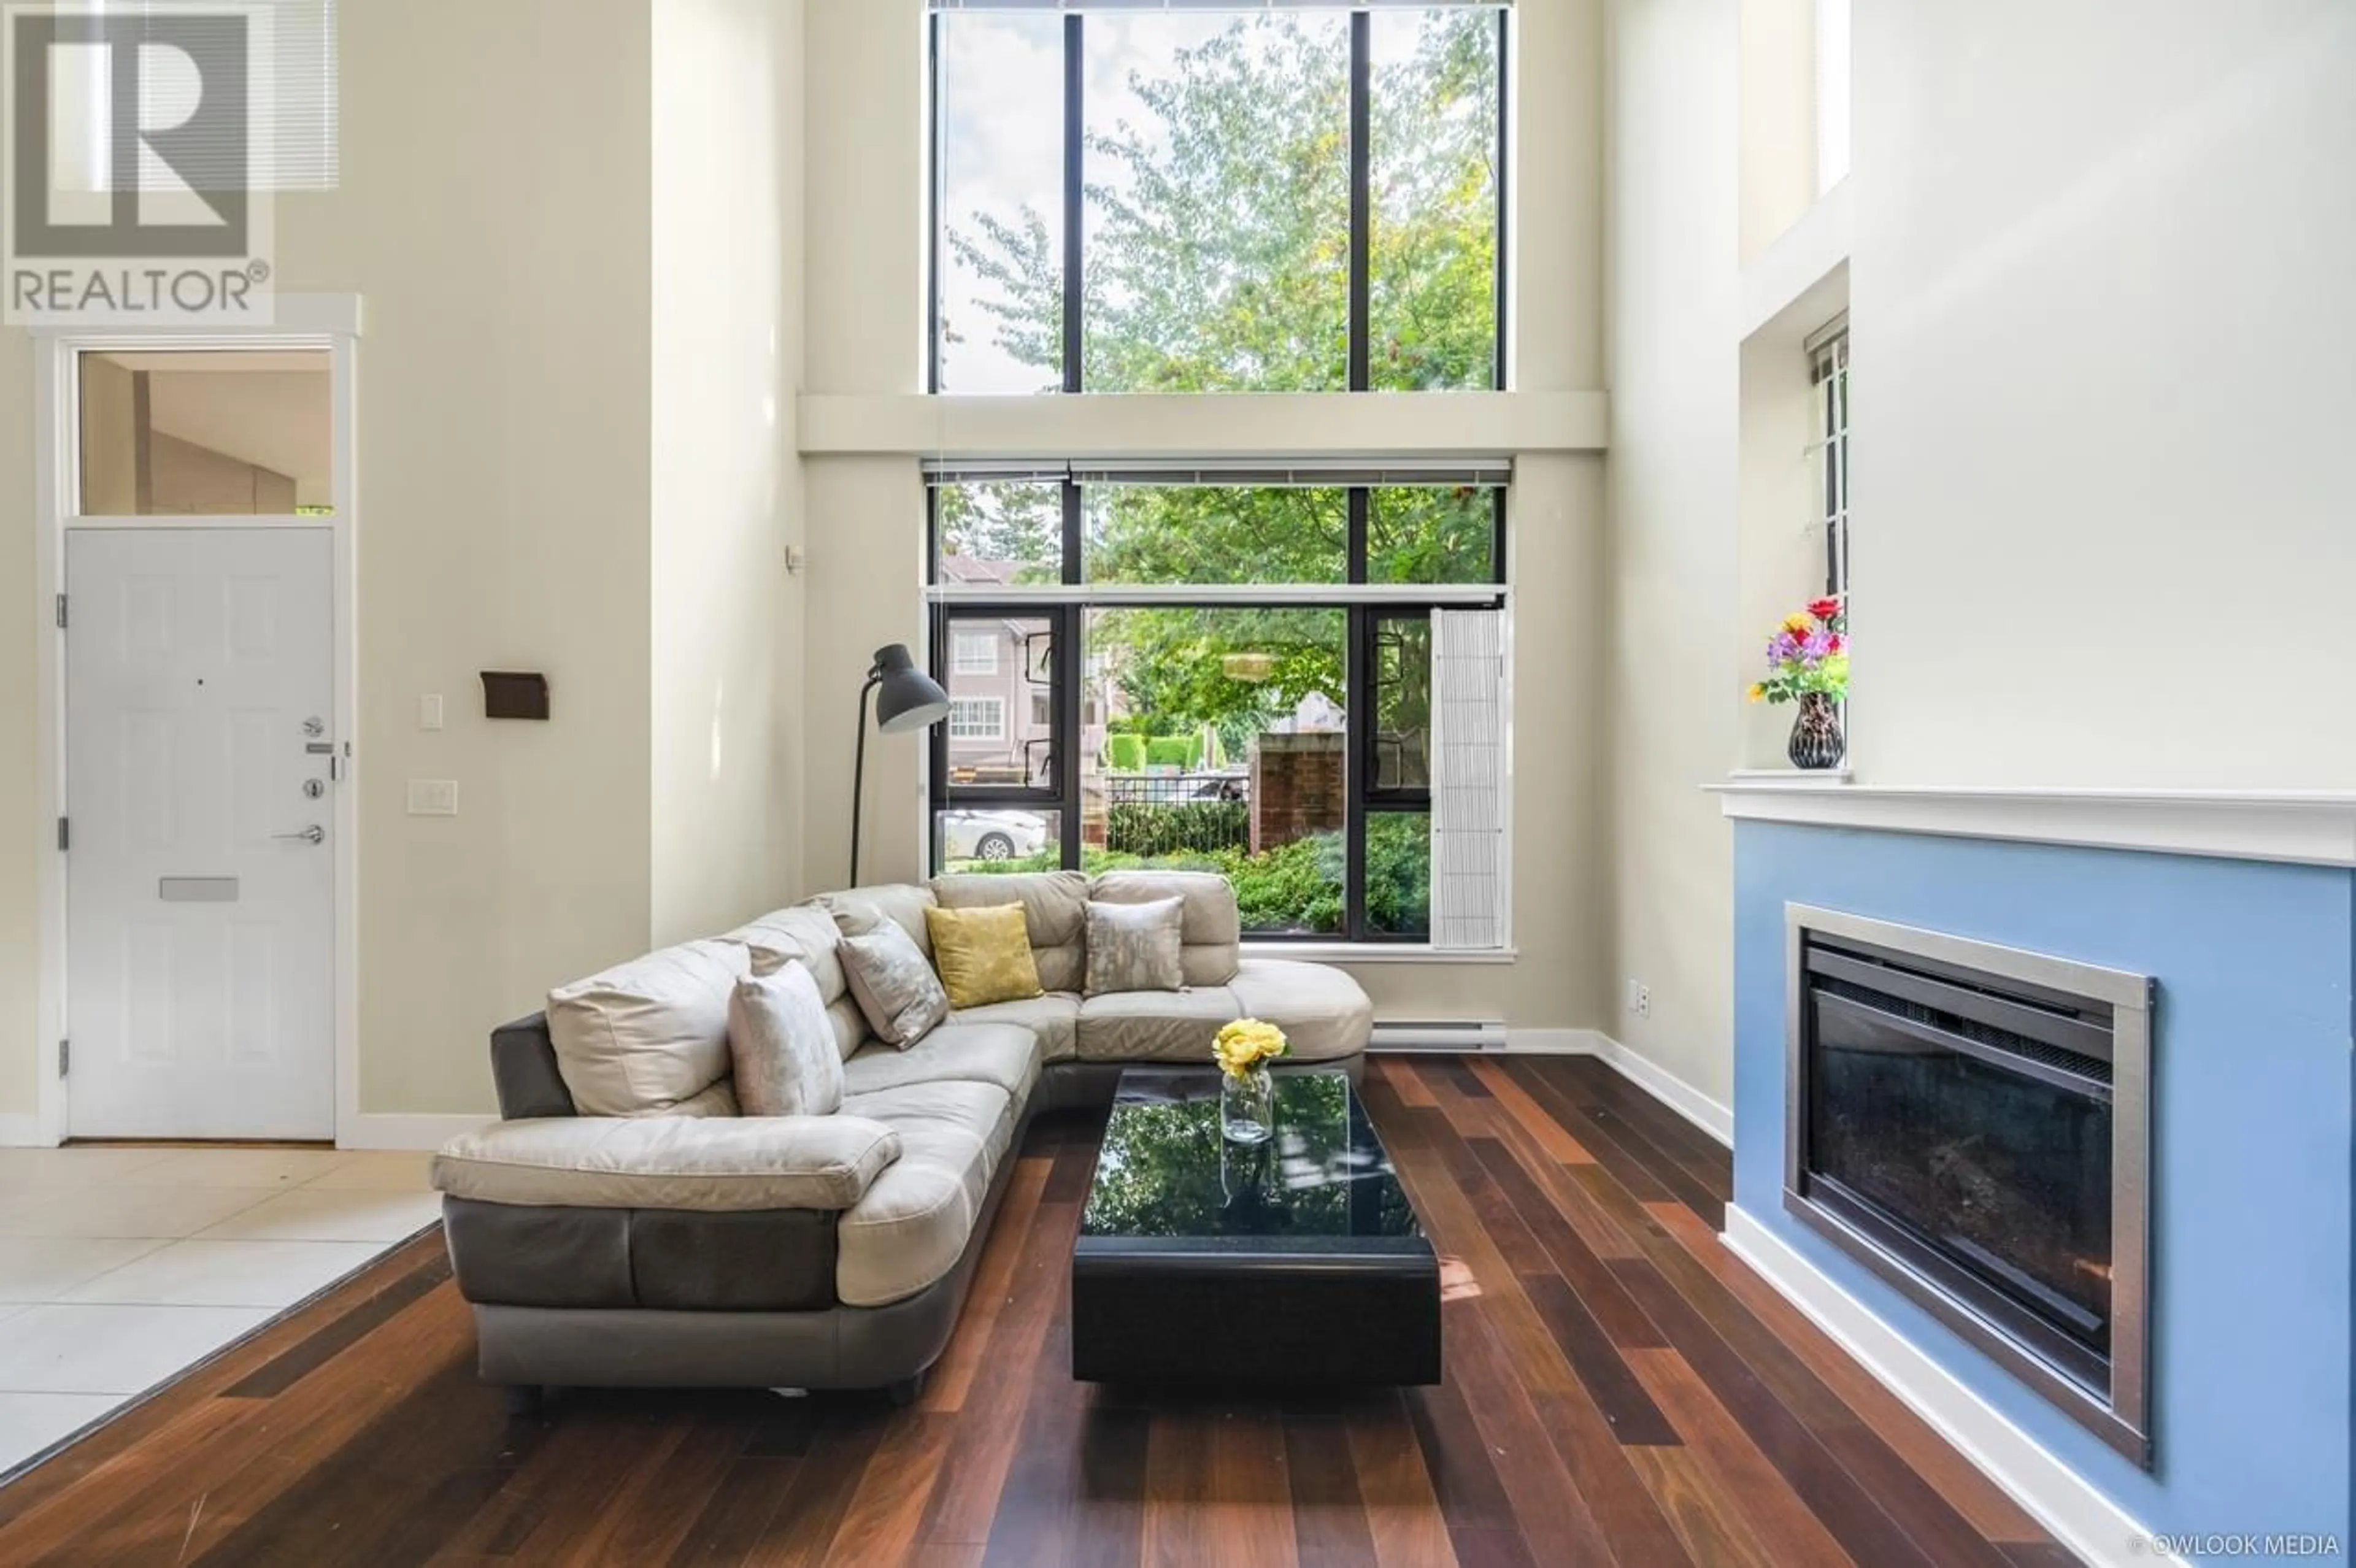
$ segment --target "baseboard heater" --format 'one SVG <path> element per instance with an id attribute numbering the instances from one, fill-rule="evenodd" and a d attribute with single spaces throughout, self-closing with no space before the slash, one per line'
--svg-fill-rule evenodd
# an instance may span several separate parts
<path id="1" fill-rule="evenodd" d="M 1369 1050 L 1377 1052 L 1474 1052 L 1504 1051 L 1507 1043 L 1507 1029 L 1503 1019 L 1478 1020 L 1377 1020 L 1373 1029 Z"/>

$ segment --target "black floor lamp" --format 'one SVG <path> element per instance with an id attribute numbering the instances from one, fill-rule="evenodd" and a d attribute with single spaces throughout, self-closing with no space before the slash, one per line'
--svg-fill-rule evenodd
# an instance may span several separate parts
<path id="1" fill-rule="evenodd" d="M 878 731 L 886 734 L 912 732 L 939 723 L 950 711 L 950 699 L 939 685 L 916 667 L 905 645 L 891 645 L 878 650 L 862 690 L 856 750 L 849 887 L 858 888 L 864 759 L 870 696 L 874 696 Z"/>

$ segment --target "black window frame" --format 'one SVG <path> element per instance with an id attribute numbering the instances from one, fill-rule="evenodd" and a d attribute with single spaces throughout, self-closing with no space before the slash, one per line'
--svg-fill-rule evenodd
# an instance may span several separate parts
<path id="1" fill-rule="evenodd" d="M 1246 933 L 1252 943 L 1422 946 L 1430 944 L 1431 932 L 1384 932 L 1372 928 L 1367 905 L 1368 827 L 1375 816 L 1430 816 L 1433 792 L 1426 785 L 1380 787 L 1374 676 L 1385 624 L 1429 617 L 1436 609 L 1504 608 L 1509 581 L 1508 485 L 1490 485 L 1492 512 L 1488 581 L 1479 584 L 1424 584 L 1431 589 L 1492 588 L 1495 594 L 1468 604 L 1461 593 L 1321 605 L 1245 595 L 1188 599 L 1183 585 L 1171 585 L 1155 607 L 1212 610 L 1337 609 L 1345 613 L 1345 769 L 1344 926 L 1338 933 Z M 942 872 L 940 815 L 957 809 L 998 809 L 1056 815 L 1060 869 L 1081 869 L 1084 851 L 1083 644 L 1090 602 L 1049 603 L 978 593 L 935 599 L 931 606 L 929 666 L 936 679 L 948 687 L 956 623 L 976 619 L 1043 621 L 1053 635 L 1051 709 L 1054 716 L 1051 783 L 1044 787 L 958 784 L 953 782 L 945 736 L 930 745 L 928 869 Z M 1370 585 L 1369 529 L 1374 487 L 1348 485 L 1347 586 Z M 1083 587 L 1083 484 L 1067 476 L 1063 482 L 1063 586 Z M 939 486 L 926 488 L 928 574 L 937 588 L 940 581 Z"/>
<path id="2" fill-rule="evenodd" d="M 1063 46 L 1063 226 L 1061 391 L 1067 396 L 1087 392 L 1085 371 L 1086 162 L 1086 10 L 1066 13 Z M 1346 391 L 1362 393 L 1372 389 L 1372 10 L 1358 8 L 1351 13 L 1348 139 L 1351 159 L 1348 229 L 1350 260 Z M 928 130 L 933 157 L 927 198 L 926 392 L 941 394 L 944 337 L 941 310 L 946 204 L 943 29 L 953 11 L 936 8 L 927 16 Z M 1509 322 L 1511 59 L 1511 8 L 1502 5 L 1495 11 L 1498 121 L 1494 143 L 1496 178 L 1495 341 L 1491 387 L 1466 390 L 1509 390 Z"/>

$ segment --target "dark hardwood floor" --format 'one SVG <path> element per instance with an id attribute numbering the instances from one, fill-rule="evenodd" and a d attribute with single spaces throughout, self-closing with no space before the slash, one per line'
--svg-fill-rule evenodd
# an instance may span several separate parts
<path id="1" fill-rule="evenodd" d="M 1105 1392 L 1068 1379 L 1068 1257 L 1102 1120 L 1044 1120 L 1033 1129 L 956 1339 L 918 1406 L 903 1412 L 865 1395 L 789 1400 L 761 1393 L 575 1393 L 523 1420 L 473 1377 L 470 1324 L 436 1238 L 426 1238 L 191 1375 L 0 1492 L 0 1564 L 1016 1564 L 1552 1565 L 2045 1565 L 2072 1562 L 2028 1517 L 1720 1247 L 1715 1237 L 1730 1181 L 1726 1151 L 1591 1059 L 1382 1060 L 1370 1071 L 1365 1097 L 1447 1264 L 1447 1382 L 1439 1388 L 1281 1402 Z"/>

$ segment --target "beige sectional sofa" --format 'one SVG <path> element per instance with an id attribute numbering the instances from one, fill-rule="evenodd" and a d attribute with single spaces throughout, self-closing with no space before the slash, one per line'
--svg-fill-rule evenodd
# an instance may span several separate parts
<path id="1" fill-rule="evenodd" d="M 493 1071 L 504 1121 L 448 1145 L 433 1166 L 458 1283 L 477 1320 L 482 1376 L 532 1398 L 543 1385 L 886 1388 L 907 1396 L 946 1345 L 1028 1118 L 1040 1111 L 1108 1101 L 1122 1067 L 1138 1062 L 1205 1062 L 1221 1023 L 1255 1016 L 1287 1030 L 1293 1064 L 1340 1064 L 1355 1072 L 1372 1029 L 1371 1003 L 1347 974 L 1316 965 L 1242 956 L 1237 905 L 1224 880 L 1194 873 L 966 876 L 823 895 L 718 938 L 666 950 L 552 992 L 550 1010 L 493 1034 Z M 930 956 L 926 907 L 1021 906 L 1044 996 L 958 1013 L 905 1049 L 873 1039 L 839 959 L 841 938 L 894 921 Z M 741 1117 L 727 1080 L 726 997 L 738 978 L 800 962 L 817 982 L 843 1062 L 845 1098 L 834 1115 Z M 1084 996 L 1087 903 L 1182 899 L 1183 990 Z"/>

